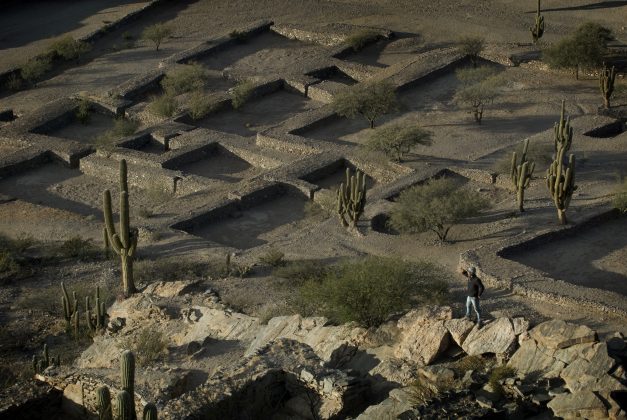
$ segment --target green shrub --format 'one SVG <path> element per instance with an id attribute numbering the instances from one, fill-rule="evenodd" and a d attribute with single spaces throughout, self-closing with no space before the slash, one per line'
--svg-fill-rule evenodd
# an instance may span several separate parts
<path id="1" fill-rule="evenodd" d="M 503 388 L 500 381 L 507 378 L 516 377 L 516 369 L 507 365 L 502 365 L 496 367 L 491 371 L 488 382 L 494 393 L 500 396 L 504 395 L 503 394 Z"/>
<path id="2" fill-rule="evenodd" d="M 359 114 L 368 120 L 370 124 L 370 128 L 374 128 L 375 119 L 382 115 L 397 109 L 398 105 L 395 89 L 393 85 L 386 81 L 360 83 L 350 87 L 336 94 L 332 103 L 333 110 L 339 115 L 348 118 L 353 118 Z"/>
<path id="3" fill-rule="evenodd" d="M 616 189 L 613 201 L 613 206 L 617 209 L 622 213 L 627 213 L 627 178 L 621 183 L 620 183 Z"/>
<path id="4" fill-rule="evenodd" d="M 178 106 L 178 102 L 173 96 L 166 94 L 153 98 L 153 99 L 148 106 L 148 110 L 152 113 L 158 116 L 163 117 L 171 117 L 176 113 Z"/>
<path id="5" fill-rule="evenodd" d="M 472 63 L 475 68 L 478 61 L 478 56 L 483 50 L 485 46 L 485 40 L 480 37 L 467 36 L 461 38 L 458 42 L 458 49 L 461 54 L 468 56 Z"/>
<path id="6" fill-rule="evenodd" d="M 411 383 L 408 389 L 409 400 L 413 407 L 417 407 L 422 406 L 437 398 L 442 394 L 454 388 L 454 381 L 447 379 L 438 378 L 435 383 L 422 378 Z"/>
<path id="7" fill-rule="evenodd" d="M 180 257 L 171 257 L 154 260 L 139 260 L 134 265 L 134 275 L 136 282 L 146 284 L 158 281 L 167 281 L 184 280 L 192 278 L 211 277 L 219 277 L 223 271 L 223 264 L 219 264 L 214 262 L 209 263 Z"/>
<path id="8" fill-rule="evenodd" d="M 369 151 L 381 152 L 400 163 L 404 156 L 411 151 L 414 146 L 419 145 L 431 145 L 431 133 L 415 125 L 409 125 L 402 123 L 396 123 L 377 128 L 373 131 L 364 145 Z"/>
<path id="9" fill-rule="evenodd" d="M 89 102 L 85 100 L 80 100 L 79 105 L 75 114 L 78 121 L 83 124 L 88 124 L 90 120 L 91 108 Z"/>
<path id="10" fill-rule="evenodd" d="M 105 133 L 97 137 L 94 141 L 95 144 L 105 149 L 113 147 L 115 143 L 123 138 L 134 134 L 139 126 L 138 122 L 121 117 L 115 120 L 113 128 Z"/>
<path id="11" fill-rule="evenodd" d="M 180 65 L 171 71 L 168 72 L 161 82 L 161 84 L 167 95 L 176 96 L 185 93 L 198 91 L 204 88 L 208 78 L 208 72 L 201 64 L 186 64 L 184 65 Z"/>
<path id="12" fill-rule="evenodd" d="M 52 43 L 49 48 L 49 51 L 66 60 L 70 60 L 77 59 L 82 55 L 86 53 L 91 50 L 91 46 L 87 43 L 82 41 L 76 40 L 70 36 L 66 36 Z"/>
<path id="13" fill-rule="evenodd" d="M 381 35 L 378 31 L 366 29 L 353 33 L 346 38 L 345 43 L 355 51 L 358 51 L 362 49 L 367 45 L 379 39 Z"/>
<path id="14" fill-rule="evenodd" d="M 85 260 L 93 258 L 99 254 L 99 250 L 92 244 L 90 239 L 84 239 L 79 236 L 74 236 L 62 243 L 57 249 L 57 254 L 64 258 L 76 258 L 80 260 Z"/>
<path id="15" fill-rule="evenodd" d="M 464 219 L 478 215 L 480 211 L 489 207 L 489 203 L 480 194 L 463 189 L 459 189 L 454 182 L 447 178 L 432 179 L 424 184 L 415 186 L 402 192 L 397 200 L 397 204 L 390 213 L 389 225 L 402 233 L 415 233 L 429 231 L 435 232 L 441 241 L 445 241 L 450 228 Z"/>
<path id="16" fill-rule="evenodd" d="M 259 261 L 264 264 L 274 267 L 279 267 L 285 264 L 284 256 L 286 255 L 282 252 L 273 248 L 271 248 L 264 254 L 259 257 Z"/>
<path id="17" fill-rule="evenodd" d="M 158 23 L 145 28 L 141 35 L 142 39 L 147 40 L 155 44 L 156 51 L 158 51 L 161 44 L 164 40 L 172 34 L 172 29 L 168 26 L 162 23 Z"/>
<path id="18" fill-rule="evenodd" d="M 163 358 L 167 353 L 167 348 L 169 344 L 169 341 L 162 331 L 155 328 L 144 328 L 134 339 L 128 338 L 122 343 L 122 348 L 131 350 L 135 355 L 138 366 L 147 366 Z"/>
<path id="19" fill-rule="evenodd" d="M 308 280 L 316 280 L 320 281 L 325 275 L 327 272 L 327 268 L 319 262 L 311 260 L 305 260 L 301 261 L 291 261 L 282 266 L 274 268 L 272 275 L 276 277 L 279 277 L 291 280 L 298 284 L 301 284 Z"/>
<path id="20" fill-rule="evenodd" d="M 466 355 L 452 364 L 451 368 L 455 371 L 458 376 L 463 376 L 466 372 L 471 371 L 483 371 L 486 366 L 485 360 L 480 356 Z"/>
<path id="21" fill-rule="evenodd" d="M 217 105 L 214 100 L 204 92 L 200 91 L 193 93 L 189 102 L 189 111 L 190 117 L 194 120 L 198 120 L 203 118 L 217 109 Z"/>
<path id="22" fill-rule="evenodd" d="M 307 280 L 299 290 L 300 298 L 298 304 L 304 311 L 326 316 L 337 322 L 355 321 L 366 327 L 378 326 L 391 316 L 407 310 L 413 305 L 424 303 L 444 303 L 448 298 L 448 288 L 443 272 L 431 264 L 422 262 L 414 264 L 391 258 L 368 257 L 360 260 L 345 262 L 329 269 L 328 273 L 320 280 Z"/>
<path id="23" fill-rule="evenodd" d="M 29 61 L 21 67 L 21 78 L 25 81 L 32 84 L 41 79 L 43 75 L 51 69 L 51 63 L 49 58 L 37 58 Z"/>
<path id="24" fill-rule="evenodd" d="M 250 98 L 254 92 L 255 88 L 255 84 L 251 81 L 242 81 L 230 90 L 232 107 L 237 110 L 241 108 Z"/>
<path id="25" fill-rule="evenodd" d="M 486 106 L 492 103 L 499 93 L 501 88 L 504 83 L 504 79 L 496 74 L 496 70 L 487 66 L 483 66 L 476 68 L 462 69 L 456 70 L 456 76 L 462 83 L 461 88 L 456 91 L 454 99 L 456 103 L 465 105 L 470 108 L 476 122 L 480 124 L 482 121 L 484 111 Z"/>

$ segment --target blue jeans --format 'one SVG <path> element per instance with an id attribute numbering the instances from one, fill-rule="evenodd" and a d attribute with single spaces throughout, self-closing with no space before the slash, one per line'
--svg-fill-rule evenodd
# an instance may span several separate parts
<path id="1" fill-rule="evenodd" d="M 466 305 L 466 317 L 470 317 L 470 309 L 472 304 L 473 309 L 477 316 L 477 322 L 480 323 L 481 321 L 481 310 L 479 300 L 479 298 L 472 297 L 468 296 L 467 298 Z"/>

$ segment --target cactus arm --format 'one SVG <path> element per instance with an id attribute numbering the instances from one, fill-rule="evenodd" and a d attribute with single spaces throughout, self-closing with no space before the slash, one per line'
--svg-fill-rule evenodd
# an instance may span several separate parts
<path id="1" fill-rule="evenodd" d="M 113 420 L 110 391 L 107 386 L 102 386 L 97 389 L 96 394 L 96 401 L 98 416 L 98 420 Z"/>
<path id="2" fill-rule="evenodd" d="M 123 390 L 129 394 L 130 398 L 130 408 L 132 415 L 132 419 L 136 418 L 135 417 L 134 394 L 135 363 L 135 357 L 132 352 L 127 350 L 122 353 L 121 360 L 121 383 Z"/>
<path id="3" fill-rule="evenodd" d="M 151 403 L 149 403 L 144 407 L 143 414 L 143 420 L 158 420 L 157 409 L 155 405 Z"/>
<path id="4" fill-rule="evenodd" d="M 135 420 L 134 413 L 132 407 L 133 397 L 127 391 L 123 390 L 117 396 L 116 402 L 117 408 L 117 419 L 122 420 Z"/>

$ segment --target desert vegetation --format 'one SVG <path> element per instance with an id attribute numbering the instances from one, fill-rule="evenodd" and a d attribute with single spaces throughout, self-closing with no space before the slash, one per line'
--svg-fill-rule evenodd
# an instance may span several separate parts
<path id="1" fill-rule="evenodd" d="M 373 82 L 369 83 L 356 85 L 336 94 L 333 100 L 333 109 L 339 115 L 348 118 L 353 118 L 359 115 L 363 116 L 369 122 L 370 128 L 374 128 L 376 119 L 382 115 L 386 114 L 396 109 L 398 105 L 397 99 L 394 87 L 390 84 L 386 82 Z"/>
<path id="2" fill-rule="evenodd" d="M 416 145 L 431 145 L 431 134 L 418 126 L 398 123 L 377 128 L 370 136 L 365 144 L 367 150 L 382 152 L 389 157 L 399 163 L 401 163 L 403 159 L 412 149 Z"/>
<path id="3" fill-rule="evenodd" d="M 165 24 L 159 23 L 146 27 L 142 33 L 142 37 L 143 39 L 153 43 L 155 46 L 155 50 L 158 51 L 161 45 L 164 40 L 171 36 L 172 32 L 171 28 Z"/>

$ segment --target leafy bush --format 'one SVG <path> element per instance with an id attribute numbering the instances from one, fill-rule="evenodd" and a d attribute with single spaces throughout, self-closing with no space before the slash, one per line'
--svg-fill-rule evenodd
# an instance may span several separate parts
<path id="1" fill-rule="evenodd" d="M 349 118 L 353 118 L 358 115 L 365 117 L 370 122 L 370 128 L 374 128 L 374 123 L 376 118 L 397 108 L 397 100 L 394 86 L 390 83 L 385 81 L 379 82 L 361 83 L 352 86 L 336 94 L 333 100 L 332 105 L 335 112 L 339 115 Z"/>
<path id="2" fill-rule="evenodd" d="M 273 248 L 267 251 L 266 253 L 259 257 L 259 261 L 264 264 L 269 265 L 273 267 L 279 267 L 285 264 L 284 256 L 286 255 L 282 252 Z"/>
<path id="3" fill-rule="evenodd" d="M 380 33 L 374 30 L 365 29 L 354 33 L 347 37 L 345 43 L 349 46 L 355 51 L 358 51 L 362 49 L 367 45 L 375 41 L 381 37 Z"/>
<path id="4" fill-rule="evenodd" d="M 499 395 L 503 395 L 503 388 L 500 381 L 504 379 L 509 378 L 516 376 L 516 369 L 507 365 L 502 365 L 496 367 L 491 371 L 488 382 L 493 392 Z"/>
<path id="5" fill-rule="evenodd" d="M 627 179 L 625 179 L 616 189 L 614 197 L 613 204 L 614 208 L 618 209 L 622 213 L 627 213 Z"/>
<path id="6" fill-rule="evenodd" d="M 579 68 L 593 68 L 601 65 L 607 50 L 607 42 L 613 39 L 611 30 L 593 22 L 587 22 L 578 27 L 574 34 L 569 37 L 563 38 L 555 45 L 543 51 L 543 59 L 553 68 L 574 70 L 576 78 L 578 78 Z"/>
<path id="7" fill-rule="evenodd" d="M 203 118 L 216 110 L 217 104 L 204 92 L 199 91 L 192 94 L 189 103 L 189 111 L 190 117 L 194 120 L 198 120 Z"/>
<path id="8" fill-rule="evenodd" d="M 91 109 L 90 106 L 89 102 L 85 100 L 80 100 L 79 105 L 75 114 L 76 118 L 80 123 L 84 124 L 88 124 L 90 120 Z"/>
<path id="9" fill-rule="evenodd" d="M 124 349 L 130 349 L 135 354 L 138 366 L 147 366 L 161 359 L 167 352 L 169 341 L 163 332 L 155 328 L 144 328 L 134 340 L 130 337 L 125 340 L 122 345 Z"/>
<path id="10" fill-rule="evenodd" d="M 467 36 L 461 38 L 458 42 L 458 49 L 461 54 L 468 56 L 472 63 L 474 68 L 476 67 L 479 55 L 483 50 L 485 46 L 485 40 L 480 37 Z"/>
<path id="11" fill-rule="evenodd" d="M 301 261 L 291 261 L 282 266 L 276 267 L 271 274 L 274 276 L 291 280 L 298 284 L 301 284 L 308 280 L 316 280 L 320 281 L 327 273 L 327 268 L 318 262 L 311 260 L 305 260 Z"/>
<path id="12" fill-rule="evenodd" d="M 142 39 L 147 40 L 155 44 L 156 51 L 158 51 L 160 46 L 163 41 L 172 34 L 172 29 L 168 26 L 162 23 L 158 23 L 145 28 L 141 35 Z"/>
<path id="13" fill-rule="evenodd" d="M 77 59 L 82 55 L 86 53 L 91 50 L 91 46 L 87 43 L 82 41 L 76 40 L 70 36 L 66 36 L 54 42 L 50 45 L 49 50 L 58 56 L 66 60 L 70 60 Z"/>
<path id="14" fill-rule="evenodd" d="M 223 270 L 223 265 L 215 263 L 210 263 L 189 259 L 177 257 L 171 257 L 169 258 L 162 258 L 155 260 L 139 260 L 134 265 L 134 275 L 136 282 L 146 284 L 158 281 L 170 281 L 211 276 L 212 277 L 219 277 Z"/>
<path id="15" fill-rule="evenodd" d="M 50 59 L 46 58 L 37 58 L 29 61 L 21 67 L 20 75 L 23 80 L 29 83 L 33 83 L 41 79 L 43 75 L 51 69 L 51 64 Z"/>
<path id="16" fill-rule="evenodd" d="M 90 239 L 83 239 L 79 236 L 74 236 L 62 243 L 57 250 L 58 255 L 64 258 L 76 258 L 80 260 L 85 260 L 93 258 L 99 254 L 99 250 L 92 244 Z"/>
<path id="17" fill-rule="evenodd" d="M 111 147 L 119 140 L 130 135 L 134 134 L 139 126 L 138 122 L 121 117 L 115 120 L 113 128 L 95 139 L 94 143 L 100 147 L 107 149 Z"/>
<path id="18" fill-rule="evenodd" d="M 442 303 L 448 298 L 448 287 L 443 272 L 431 264 L 422 262 L 414 264 L 391 258 L 368 257 L 360 260 L 346 262 L 331 268 L 321 280 L 307 280 L 299 290 L 300 298 L 297 306 L 305 311 L 326 316 L 337 322 L 355 321 L 367 328 L 379 325 L 395 314 L 408 310 L 412 305 L 422 303 Z"/>
<path id="19" fill-rule="evenodd" d="M 167 95 L 176 96 L 184 93 L 197 91 L 203 89 L 208 78 L 208 72 L 201 64 L 187 64 L 178 66 L 173 70 L 167 73 L 161 82 L 162 86 Z"/>
<path id="20" fill-rule="evenodd" d="M 244 81 L 239 83 L 230 90 L 232 107 L 237 110 L 241 108 L 250 98 L 254 92 L 255 88 L 255 84 L 251 81 Z"/>
<path id="21" fill-rule="evenodd" d="M 389 157 L 396 160 L 397 162 L 401 162 L 403 157 L 416 145 L 431 145 L 431 133 L 417 126 L 397 123 L 377 128 L 370 136 L 365 144 L 366 150 L 383 152 Z"/>
<path id="22" fill-rule="evenodd" d="M 178 106 L 178 102 L 173 96 L 166 94 L 153 98 L 153 99 L 148 106 L 148 110 L 152 113 L 158 116 L 163 117 L 171 117 L 176 113 Z"/>
<path id="23" fill-rule="evenodd" d="M 478 215 L 480 211 L 489 206 L 488 202 L 478 194 L 464 189 L 458 189 L 454 182 L 446 178 L 432 180 L 422 185 L 418 185 L 402 192 L 397 201 L 397 205 L 391 210 L 389 224 L 392 228 L 404 233 L 416 233 L 430 230 L 436 233 L 440 241 L 445 241 L 451 227 L 464 219 Z"/>
<path id="24" fill-rule="evenodd" d="M 496 70 L 487 66 L 482 66 L 477 68 L 463 69 L 456 70 L 456 77 L 462 82 L 462 86 L 456 93 L 454 99 L 457 103 L 463 104 L 469 106 L 476 122 L 480 124 L 482 120 L 484 111 L 486 105 L 491 104 L 498 94 L 500 89 L 504 82 L 502 78 L 496 75 Z"/>

